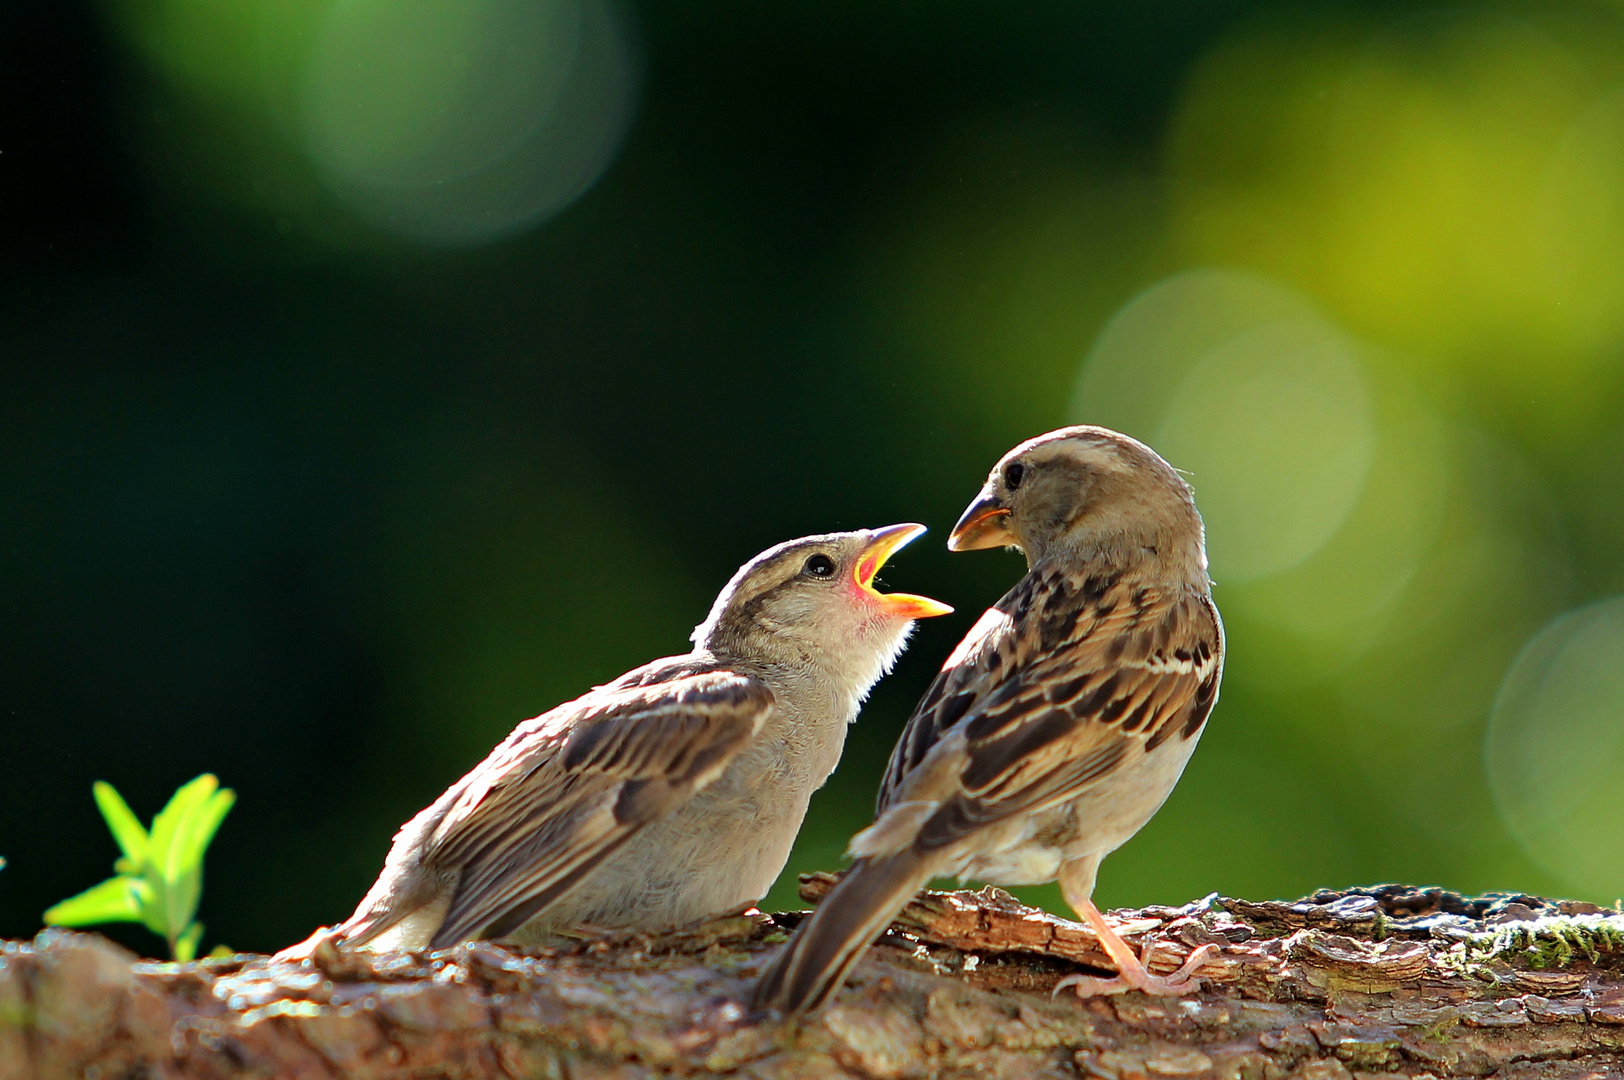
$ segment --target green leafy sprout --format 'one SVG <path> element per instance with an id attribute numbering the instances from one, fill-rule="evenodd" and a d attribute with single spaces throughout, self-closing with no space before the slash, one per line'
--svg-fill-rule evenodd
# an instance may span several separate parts
<path id="1" fill-rule="evenodd" d="M 116 922 L 138 922 L 167 940 L 172 959 L 183 962 L 194 959 L 204 926 L 193 919 L 201 896 L 203 857 L 216 832 L 235 801 L 234 791 L 220 788 L 215 775 L 203 774 L 179 788 L 153 820 L 150 832 L 144 828 L 118 792 L 107 782 L 97 781 L 93 786 L 94 799 L 123 855 L 115 862 L 115 876 L 48 909 L 43 917 L 47 925 L 77 927 Z"/>

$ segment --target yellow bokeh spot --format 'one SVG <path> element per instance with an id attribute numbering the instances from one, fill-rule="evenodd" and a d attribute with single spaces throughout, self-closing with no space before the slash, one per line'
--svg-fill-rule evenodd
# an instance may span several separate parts
<path id="1" fill-rule="evenodd" d="M 1587 60 L 1624 46 L 1616 27 L 1578 44 L 1533 21 L 1477 12 L 1406 19 L 1378 35 L 1331 26 L 1246 32 L 1221 45 L 1198 66 L 1174 126 L 1169 155 L 1177 193 L 1172 227 L 1175 246 L 1191 261 L 1248 265 L 1312 290 L 1352 331 L 1431 360 L 1467 366 L 1517 394 L 1577 394 L 1624 332 L 1624 117 Z"/>

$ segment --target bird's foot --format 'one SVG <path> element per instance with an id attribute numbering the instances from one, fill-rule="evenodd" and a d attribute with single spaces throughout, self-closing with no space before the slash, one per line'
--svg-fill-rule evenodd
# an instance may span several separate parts
<path id="1" fill-rule="evenodd" d="M 286 962 L 295 963 L 312 958 L 323 945 L 332 948 L 332 944 L 337 935 L 333 928 L 324 926 L 314 931 L 308 938 L 294 945 L 287 947 L 273 955 L 272 959 Z"/>
<path id="2" fill-rule="evenodd" d="M 1070 988 L 1081 998 L 1116 994 L 1137 990 L 1152 996 L 1180 996 L 1197 991 L 1202 984 L 1196 973 L 1218 952 L 1215 945 L 1203 945 L 1193 951 L 1183 964 L 1169 976 L 1156 976 L 1149 972 L 1148 965 L 1157 947 L 1156 943 L 1146 943 L 1142 957 L 1127 956 L 1126 961 L 1120 964 L 1118 977 L 1108 979 L 1085 975 L 1073 975 L 1061 980 L 1054 989 L 1053 993 Z"/>

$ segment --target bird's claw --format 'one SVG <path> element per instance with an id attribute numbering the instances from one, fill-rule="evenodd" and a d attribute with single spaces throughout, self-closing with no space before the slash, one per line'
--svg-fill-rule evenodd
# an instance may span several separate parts
<path id="1" fill-rule="evenodd" d="M 295 963 L 310 959 L 325 945 L 330 950 L 333 946 L 332 942 L 337 933 L 332 927 L 322 926 L 301 942 L 283 949 L 275 954 L 272 959 L 291 963 Z"/>
<path id="2" fill-rule="evenodd" d="M 1196 974 L 1217 952 L 1217 946 L 1210 944 L 1203 945 L 1193 951 L 1183 964 L 1169 976 L 1161 977 L 1150 974 L 1147 967 L 1160 943 L 1148 941 L 1137 964 L 1122 966 L 1117 977 L 1109 979 L 1086 975 L 1071 975 L 1059 981 L 1052 992 L 1053 996 L 1070 987 L 1081 998 L 1112 995 L 1137 990 L 1152 996 L 1181 996 L 1198 990 L 1202 984 Z"/>

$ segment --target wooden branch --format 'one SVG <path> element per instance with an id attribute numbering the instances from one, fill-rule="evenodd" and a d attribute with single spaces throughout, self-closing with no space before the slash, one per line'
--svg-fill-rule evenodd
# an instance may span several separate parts
<path id="1" fill-rule="evenodd" d="M 736 1002 L 798 916 L 735 915 L 671 935 L 610 935 L 560 950 L 522 951 L 483 941 L 427 954 L 338 953 L 329 946 L 300 964 L 247 955 L 183 965 L 144 963 L 99 936 L 51 930 L 0 949 L 0 1080 L 69 1077 L 481 1078 L 694 1076 L 903 1078 L 933 1076 L 1370 1080 L 1375 1076 L 1594 1078 L 1624 1076 L 1624 916 L 1589 905 L 1518 896 L 1462 897 L 1442 890 L 1386 886 L 1318 894 L 1293 904 L 1208 898 L 1180 907 L 1116 913 L 1128 937 L 1156 946 L 1151 967 L 1168 972 L 1203 943 L 1220 946 L 1202 993 L 1180 999 L 1050 997 L 1061 976 L 1110 966 L 1087 928 L 1020 904 L 1001 890 L 923 893 L 900 917 L 828 1012 L 813 1020 L 787 1023 L 748 1017 Z M 803 880 L 803 896 L 817 900 L 836 879 L 818 874 Z"/>

